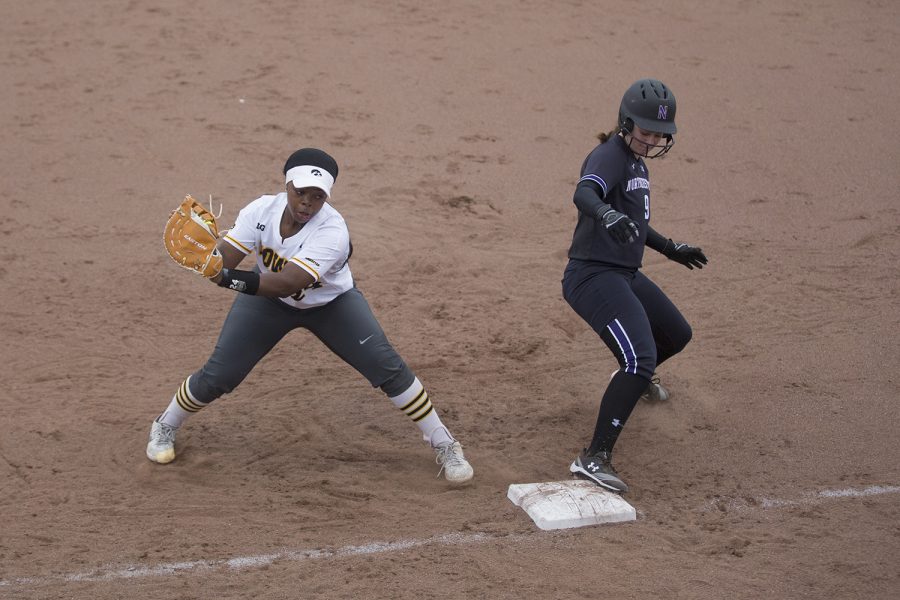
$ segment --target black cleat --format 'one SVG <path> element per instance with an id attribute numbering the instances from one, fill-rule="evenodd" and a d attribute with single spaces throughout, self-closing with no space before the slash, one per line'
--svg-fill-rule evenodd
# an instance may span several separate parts
<path id="1" fill-rule="evenodd" d="M 585 449 L 574 461 L 570 466 L 570 472 L 584 477 L 607 489 L 621 493 L 627 492 L 628 487 L 618 476 L 611 464 L 611 452 L 599 451 L 592 455 L 588 455 Z"/>

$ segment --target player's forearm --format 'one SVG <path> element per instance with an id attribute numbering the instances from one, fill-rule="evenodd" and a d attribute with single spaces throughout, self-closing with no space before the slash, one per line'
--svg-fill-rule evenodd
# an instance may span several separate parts
<path id="1" fill-rule="evenodd" d="M 654 228 L 648 226 L 648 231 L 645 245 L 654 250 L 661 253 L 665 253 L 666 248 L 670 240 L 653 229 Z"/>
<path id="2" fill-rule="evenodd" d="M 291 296 L 315 283 L 315 279 L 310 275 L 301 269 L 286 269 L 276 273 L 263 273 L 225 268 L 219 276 L 213 280 L 217 285 L 243 293 L 251 295 L 280 298 Z"/>
<path id="3" fill-rule="evenodd" d="M 223 257 L 223 267 L 231 269 L 236 268 L 244 259 L 247 255 L 226 240 L 223 234 L 218 240 L 216 246 Z"/>
<path id="4" fill-rule="evenodd" d="M 278 298 L 282 298 L 294 295 L 303 289 L 314 283 L 313 278 L 304 273 L 306 277 L 302 278 L 284 277 L 282 272 L 278 273 L 265 273 L 260 275 L 260 285 L 255 295 Z"/>
<path id="5" fill-rule="evenodd" d="M 589 181 L 582 181 L 577 186 L 574 194 L 573 201 L 578 209 L 582 212 L 594 218 L 599 219 L 607 212 L 613 208 L 601 199 L 602 190 L 596 183 Z"/>

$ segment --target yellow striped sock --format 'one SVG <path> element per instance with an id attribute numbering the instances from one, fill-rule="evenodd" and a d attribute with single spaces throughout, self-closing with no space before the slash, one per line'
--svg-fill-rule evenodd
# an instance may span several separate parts
<path id="1" fill-rule="evenodd" d="M 177 428 L 190 416 L 208 405 L 208 403 L 200 403 L 190 394 L 189 383 L 190 377 L 188 377 L 180 386 L 172 398 L 167 408 L 159 417 L 158 421 Z"/>
<path id="2" fill-rule="evenodd" d="M 398 396 L 390 397 L 393 404 L 407 415 L 415 423 L 422 433 L 424 441 L 434 444 L 436 440 L 432 440 L 432 434 L 436 431 L 446 432 L 446 438 L 453 439 L 441 421 L 429 398 L 428 394 L 417 377 L 410 387 Z"/>
<path id="3" fill-rule="evenodd" d="M 193 413 L 197 412 L 207 405 L 199 402 L 190 394 L 189 384 L 190 376 L 181 385 L 174 396 L 174 400 L 176 400 L 180 408 L 188 412 Z"/>

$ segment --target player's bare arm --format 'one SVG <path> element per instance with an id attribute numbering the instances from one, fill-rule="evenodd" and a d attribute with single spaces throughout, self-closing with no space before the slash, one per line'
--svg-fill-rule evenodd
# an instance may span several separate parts
<path id="1" fill-rule="evenodd" d="M 223 257 L 223 267 L 229 269 L 234 269 L 240 264 L 247 255 L 242 252 L 226 241 L 223 234 L 218 241 L 216 247 Z M 214 283 L 218 283 L 221 279 L 221 273 L 215 277 L 211 278 Z"/>
<path id="2" fill-rule="evenodd" d="M 306 271 L 299 267 L 289 263 L 280 271 L 276 273 L 263 273 L 259 275 L 259 286 L 254 295 L 280 298 L 290 296 L 314 284 L 316 279 Z M 223 272 L 210 279 L 214 283 L 220 286 L 225 270 L 235 270 L 242 261 L 247 256 L 222 238 L 216 246 L 223 257 Z"/>
<path id="3" fill-rule="evenodd" d="M 310 286 L 315 283 L 314 277 L 300 267 L 289 262 L 282 270 L 276 273 L 265 273 L 260 275 L 260 283 L 256 295 L 281 298 L 293 295 Z"/>

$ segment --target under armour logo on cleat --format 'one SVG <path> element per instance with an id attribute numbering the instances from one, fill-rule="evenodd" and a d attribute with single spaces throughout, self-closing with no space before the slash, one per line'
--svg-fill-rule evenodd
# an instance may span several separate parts
<path id="1" fill-rule="evenodd" d="M 600 469 L 598 465 L 597 465 L 593 462 L 592 462 L 587 465 L 587 467 L 591 472 L 595 472 Z"/>

